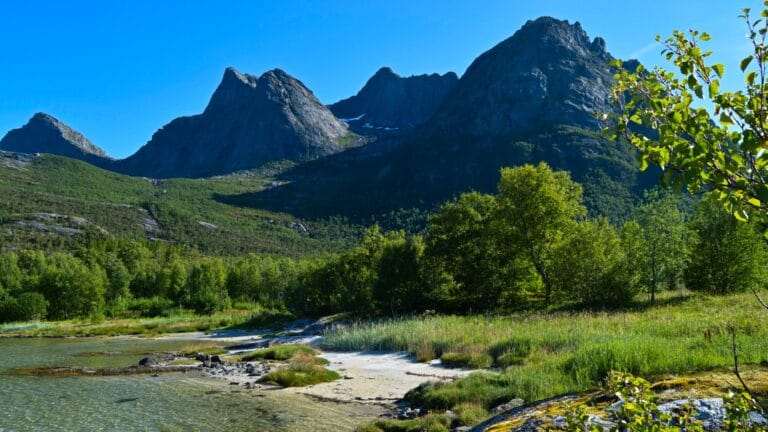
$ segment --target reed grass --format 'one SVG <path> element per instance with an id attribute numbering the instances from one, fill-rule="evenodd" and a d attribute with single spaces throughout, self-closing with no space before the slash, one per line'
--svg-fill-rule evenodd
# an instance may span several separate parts
<path id="1" fill-rule="evenodd" d="M 154 336 L 171 333 L 203 331 L 225 328 L 240 328 L 249 324 L 273 321 L 279 313 L 270 310 L 258 311 L 242 309 L 231 309 L 209 315 L 200 315 L 188 310 L 183 310 L 169 316 L 145 318 L 93 319 L 79 319 L 59 321 L 48 321 L 0 324 L 0 337 L 60 337 L 83 336 L 112 336 L 127 335 Z"/>
<path id="2" fill-rule="evenodd" d="M 411 402 L 437 409 L 454 409 L 462 404 L 475 404 L 488 409 L 517 397 L 532 402 L 564 394 L 580 392 L 599 387 L 610 371 L 622 371 L 652 379 L 657 376 L 727 369 L 733 365 L 729 328 L 736 329 L 740 361 L 745 364 L 759 365 L 768 361 L 768 312 L 760 306 L 750 293 L 719 297 L 669 293 L 655 306 L 621 311 L 595 312 L 518 313 L 507 315 L 417 317 L 365 323 L 327 333 L 321 347 L 330 350 L 349 350 L 408 351 L 420 361 L 442 358 L 453 365 L 470 366 L 486 366 L 490 357 L 493 368 L 447 384 L 430 384 L 411 391 L 407 397 Z"/>
<path id="3" fill-rule="evenodd" d="M 314 353 L 308 353 L 297 349 L 292 356 L 287 366 L 281 367 L 264 375 L 259 381 L 269 384 L 278 385 L 285 387 L 299 387 L 334 381 L 342 377 L 336 372 L 325 368 L 322 363 L 317 361 Z"/>

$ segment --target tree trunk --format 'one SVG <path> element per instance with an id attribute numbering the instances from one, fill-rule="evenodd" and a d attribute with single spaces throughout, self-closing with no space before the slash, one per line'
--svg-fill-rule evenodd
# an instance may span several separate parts
<path id="1" fill-rule="evenodd" d="M 543 259 L 542 260 L 532 245 L 529 247 L 529 251 L 533 265 L 537 272 L 541 278 L 544 284 L 545 292 L 545 303 L 547 306 L 551 304 L 552 294 L 552 282 L 546 270 L 546 266 Z"/>
<path id="2" fill-rule="evenodd" d="M 652 281 L 650 289 L 650 303 L 653 304 L 655 303 L 655 295 L 657 283 L 657 274 L 656 261 L 655 257 L 656 256 L 652 257 Z"/>

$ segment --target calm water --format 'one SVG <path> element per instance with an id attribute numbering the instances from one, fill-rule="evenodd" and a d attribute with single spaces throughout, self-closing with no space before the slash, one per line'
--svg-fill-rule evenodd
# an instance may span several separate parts
<path id="1" fill-rule="evenodd" d="M 225 381 L 213 380 L 194 373 L 163 374 L 158 377 L 143 375 L 111 377 L 36 377 L 14 376 L 8 373 L 10 369 L 22 367 L 59 366 L 119 367 L 136 364 L 146 353 L 178 350 L 190 342 L 126 339 L 0 339 L 0 431 L 294 431 L 345 431 L 379 414 L 379 409 L 351 404 L 318 403 L 304 397 L 274 390 L 248 390 L 230 385 Z M 87 355 L 107 352 L 111 355 Z"/>

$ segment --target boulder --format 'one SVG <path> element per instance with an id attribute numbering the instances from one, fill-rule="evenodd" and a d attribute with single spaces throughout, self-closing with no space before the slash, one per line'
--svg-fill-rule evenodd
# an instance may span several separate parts
<path id="1" fill-rule="evenodd" d="M 138 364 L 143 367 L 156 367 L 160 366 L 160 364 L 155 358 L 151 357 L 145 357 L 140 360 Z"/>

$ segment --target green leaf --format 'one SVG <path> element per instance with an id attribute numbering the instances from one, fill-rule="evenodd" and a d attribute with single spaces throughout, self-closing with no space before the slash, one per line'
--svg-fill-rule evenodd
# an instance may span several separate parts
<path id="1" fill-rule="evenodd" d="M 715 96 L 719 94 L 719 81 L 715 80 L 710 83 L 709 88 L 709 94 L 710 98 L 714 98 Z"/>
<path id="2" fill-rule="evenodd" d="M 742 60 L 740 64 L 740 68 L 742 72 L 746 70 L 750 63 L 753 59 L 753 56 L 748 56 Z"/>
<path id="3" fill-rule="evenodd" d="M 756 73 L 755 71 L 751 71 L 746 75 L 745 80 L 748 85 L 754 85 L 754 82 L 756 77 Z"/>
<path id="4" fill-rule="evenodd" d="M 713 69 L 719 78 L 723 78 L 722 77 L 724 73 L 724 65 L 722 64 L 716 64 L 712 66 Z"/>
<path id="5" fill-rule="evenodd" d="M 729 115 L 724 112 L 720 114 L 720 116 L 719 120 L 722 125 L 733 125 L 734 123 L 732 119 Z"/>
<path id="6" fill-rule="evenodd" d="M 753 198 L 748 199 L 748 203 L 753 206 L 757 208 L 759 208 L 761 205 L 761 201 L 756 198 L 753 197 Z"/>
<path id="7" fill-rule="evenodd" d="M 733 215 L 738 221 L 743 222 L 747 222 L 748 218 L 747 220 L 746 214 L 743 211 L 735 210 L 733 211 Z"/>

